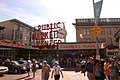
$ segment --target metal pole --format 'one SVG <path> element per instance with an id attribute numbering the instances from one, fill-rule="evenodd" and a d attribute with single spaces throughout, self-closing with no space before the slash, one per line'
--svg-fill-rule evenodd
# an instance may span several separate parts
<path id="1" fill-rule="evenodd" d="M 63 29 L 65 29 L 65 22 L 63 22 Z M 64 42 L 66 42 L 66 37 L 65 35 Z"/>
<path id="2" fill-rule="evenodd" d="M 95 58 L 99 56 L 99 45 L 98 36 L 95 37 L 96 41 L 96 54 Z M 96 20 L 95 21 L 95 25 L 93 26 L 98 26 L 98 24 Z M 93 1 L 93 9 L 94 7 L 94 0 Z M 94 8 L 94 13 L 95 14 L 95 9 Z M 96 15 L 94 15 L 94 20 L 95 18 L 95 16 Z"/>
<path id="3" fill-rule="evenodd" d="M 98 36 L 96 36 L 96 51 L 98 55 L 99 53 L 99 45 Z"/>

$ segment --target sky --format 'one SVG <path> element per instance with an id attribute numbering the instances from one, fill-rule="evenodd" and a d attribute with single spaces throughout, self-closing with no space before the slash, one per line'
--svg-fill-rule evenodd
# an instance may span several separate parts
<path id="1" fill-rule="evenodd" d="M 30 25 L 34 27 L 35 26 L 57 22 L 65 22 L 65 27 L 67 31 L 67 35 L 66 40 L 68 42 L 76 42 L 76 30 L 72 23 L 75 23 L 75 19 L 88 18 L 94 18 L 93 5 L 92 0 L 0 0 L 0 21 L 3 21 L 16 18 L 17 19 Z M 120 18 L 120 11 L 119 9 L 120 5 L 120 0 L 103 0 L 103 4 L 101 13 L 100 17 L 103 18 Z M 99 1 L 101 0 L 95 0 L 95 2 Z"/>

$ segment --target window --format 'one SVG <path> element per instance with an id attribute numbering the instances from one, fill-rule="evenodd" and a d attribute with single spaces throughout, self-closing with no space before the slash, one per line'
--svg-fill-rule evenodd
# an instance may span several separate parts
<path id="1" fill-rule="evenodd" d="M 116 33 L 119 29 L 120 28 L 114 28 L 114 32 Z"/>
<path id="2" fill-rule="evenodd" d="M 90 32 L 90 31 L 91 30 L 87 29 L 87 33 L 89 36 Z"/>
<path id="3" fill-rule="evenodd" d="M 4 35 L 3 33 L 1 38 L 4 39 Z"/>
<path id="4" fill-rule="evenodd" d="M 101 35 L 105 35 L 105 30 L 104 28 L 101 32 Z"/>
<path id="5" fill-rule="evenodd" d="M 90 42 L 91 40 L 91 38 L 84 38 L 85 41 Z"/>
<path id="6" fill-rule="evenodd" d="M 112 38 L 109 38 L 109 41 L 111 45 L 112 43 Z"/>
<path id="7" fill-rule="evenodd" d="M 29 34 L 29 30 L 27 28 L 26 30 L 26 34 Z"/>
<path id="8" fill-rule="evenodd" d="M 15 39 L 16 41 L 18 37 L 17 36 L 17 30 L 15 30 Z"/>
<path id="9" fill-rule="evenodd" d="M 24 39 L 26 40 L 24 41 L 26 41 L 30 40 L 29 39 L 26 35 Z"/>
<path id="10" fill-rule="evenodd" d="M 25 41 L 27 41 L 27 37 L 25 37 Z"/>
<path id="11" fill-rule="evenodd" d="M 12 41 L 14 37 L 14 29 L 12 29 Z"/>
<path id="12" fill-rule="evenodd" d="M 22 34 L 20 34 L 20 39 L 22 39 Z"/>
<path id="13" fill-rule="evenodd" d="M 83 29 L 83 34 L 87 35 L 86 34 L 86 31 L 87 30 Z"/>
<path id="14" fill-rule="evenodd" d="M 20 27 L 20 31 L 23 31 L 23 27 Z"/>
<path id="15" fill-rule="evenodd" d="M 90 30 L 88 29 L 83 29 L 83 34 L 85 35 L 89 35 L 90 34 Z"/>
<path id="16" fill-rule="evenodd" d="M 107 33 L 110 34 L 111 34 L 111 28 L 107 28 Z"/>

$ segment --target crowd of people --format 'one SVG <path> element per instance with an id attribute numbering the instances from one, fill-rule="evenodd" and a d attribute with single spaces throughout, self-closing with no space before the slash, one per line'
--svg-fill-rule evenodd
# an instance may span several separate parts
<path id="1" fill-rule="evenodd" d="M 52 79 L 54 75 L 54 80 L 59 80 L 60 78 L 60 73 L 62 75 L 62 79 L 64 77 L 62 71 L 61 66 L 60 68 L 59 63 L 60 62 L 56 61 L 51 62 L 53 63 L 53 67 L 51 75 L 51 77 Z M 41 79 L 39 80 L 48 80 L 50 76 L 51 68 L 49 64 L 48 64 L 46 60 L 44 60 L 42 66 L 41 75 Z M 35 74 L 37 69 L 36 66 L 36 64 L 34 60 L 32 62 L 29 60 L 28 59 L 27 66 L 27 73 L 28 73 L 27 77 L 31 76 L 30 75 L 30 70 L 32 70 L 33 74 L 33 80 L 35 78 Z M 31 64 L 32 64 L 32 65 L 31 66 Z"/>
<path id="2" fill-rule="evenodd" d="M 96 60 L 92 58 L 94 57 L 89 57 L 86 64 L 84 70 L 83 68 L 84 75 L 85 77 L 87 71 L 87 76 L 89 80 L 119 80 L 119 74 L 120 76 L 119 72 L 119 68 L 118 61 L 115 56 L 111 59 L 105 58 L 106 59 Z"/>
<path id="3" fill-rule="evenodd" d="M 60 66 L 65 67 L 63 68 L 68 67 L 74 68 L 73 67 L 77 68 L 75 70 L 75 72 L 79 72 L 82 71 L 80 72 L 85 74 L 83 75 L 88 77 L 88 80 L 120 80 L 119 78 L 120 74 L 120 64 L 118 64 L 118 58 L 117 60 L 116 56 L 111 57 L 113 58 L 106 58 L 98 60 L 93 58 L 94 57 L 83 58 L 85 59 L 79 58 L 66 58 L 68 59 L 62 58 L 58 60 L 53 59 L 52 62 L 51 60 L 52 65 L 49 65 L 49 64 L 45 59 L 42 64 L 41 76 L 41 80 L 47 80 L 51 77 L 52 79 L 54 76 L 54 80 L 60 80 L 60 74 L 63 79 L 64 77 L 62 70 Z M 37 60 L 28 60 L 27 63 L 27 67 L 26 65 L 28 75 L 27 75 L 29 78 L 30 74 L 30 69 L 33 73 L 33 79 L 35 78 L 35 74 L 37 69 L 36 64 L 37 66 L 36 61 Z M 52 66 L 52 70 L 51 68 Z"/>
<path id="4" fill-rule="evenodd" d="M 90 57 L 86 59 L 84 59 L 84 61 L 87 61 L 83 64 L 85 65 L 83 67 L 81 61 L 82 63 L 83 59 L 79 58 L 73 60 L 75 61 L 69 62 L 70 61 L 72 60 L 70 59 L 68 59 L 68 62 L 66 60 L 65 64 L 66 62 L 66 66 L 68 66 L 69 68 L 69 66 L 72 67 L 73 65 L 71 66 L 70 65 L 70 64 L 74 64 L 74 68 L 75 66 L 76 68 L 76 70 L 74 71 L 78 72 L 80 71 L 85 74 L 83 75 L 88 77 L 88 80 L 119 80 L 119 76 L 120 74 L 119 69 L 120 71 L 117 58 L 115 56 L 110 59 L 107 58 L 103 59 L 97 60 L 92 57 Z M 60 78 L 60 73 L 62 78 L 64 77 L 60 66 L 59 64 L 62 64 L 62 66 L 64 66 L 61 61 L 59 60 L 60 61 L 53 60 L 52 63 L 53 63 L 52 67 L 53 67 L 51 70 L 51 66 L 46 62 L 48 61 L 43 61 L 42 68 L 41 76 L 41 80 L 48 80 L 49 78 L 49 77 L 53 78 L 54 76 L 54 80 L 59 80 Z M 33 65 L 31 69 L 32 69 L 33 73 L 33 78 L 35 77 L 36 67 L 35 62 L 33 62 Z M 28 75 L 29 77 L 30 66 L 28 66 L 27 72 L 28 70 Z M 51 76 L 50 77 L 50 72 L 51 72 Z"/>

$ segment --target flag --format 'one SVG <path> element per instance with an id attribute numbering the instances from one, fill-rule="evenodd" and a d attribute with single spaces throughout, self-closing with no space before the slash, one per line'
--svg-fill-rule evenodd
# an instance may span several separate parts
<path id="1" fill-rule="evenodd" d="M 95 24 L 98 24 L 101 11 L 103 0 L 97 1 L 99 2 L 94 3 L 94 0 L 93 1 L 94 13 L 95 20 Z"/>

